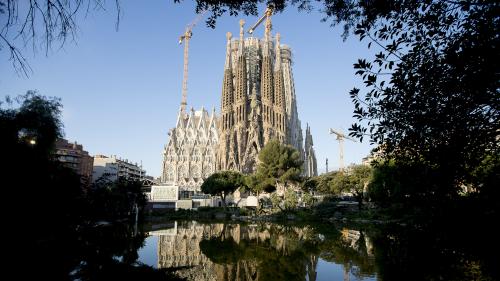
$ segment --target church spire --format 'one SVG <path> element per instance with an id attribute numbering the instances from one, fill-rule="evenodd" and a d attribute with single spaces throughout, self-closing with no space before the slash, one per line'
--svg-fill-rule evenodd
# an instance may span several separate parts
<path id="1" fill-rule="evenodd" d="M 247 86 L 246 60 L 244 47 L 245 49 L 244 42 L 244 36 L 243 38 L 244 30 L 244 26 L 245 22 L 242 18 L 239 23 L 240 23 L 240 37 L 237 58 L 236 74 L 236 78 L 235 101 L 236 103 L 245 101 L 246 106 Z M 242 112 L 236 112 L 238 116 L 237 118 L 237 122 L 244 121 L 242 120 L 246 119 L 245 113 L 241 108 Z"/>
<path id="2" fill-rule="evenodd" d="M 275 54 L 276 58 L 275 59 L 274 71 L 280 71 L 281 69 L 281 55 L 280 38 L 280 34 L 278 33 L 276 33 L 276 39 Z"/>
<path id="3" fill-rule="evenodd" d="M 278 32 L 276 35 L 275 57 L 276 56 L 275 62 L 274 73 L 274 100 L 275 126 L 278 139 L 283 143 L 288 143 L 288 134 L 286 118 L 286 108 L 284 88 L 284 84 L 283 73 L 281 69 L 281 64 L 280 39 L 280 35 Z"/>
<path id="4" fill-rule="evenodd" d="M 233 125 L 233 118 L 232 107 L 234 102 L 233 85 L 233 75 L 231 61 L 231 39 L 232 35 L 229 31 L 226 35 L 227 41 L 226 60 L 225 65 L 221 103 L 221 127 L 222 131 L 230 129 Z"/>
<path id="5" fill-rule="evenodd" d="M 231 40 L 232 36 L 231 32 L 227 32 L 226 35 L 227 41 L 226 52 L 225 69 L 226 70 L 231 68 L 232 67 L 231 58 Z"/>
<path id="6" fill-rule="evenodd" d="M 274 137 L 274 126 L 275 122 L 274 107 L 274 95 L 273 74 L 272 61 L 270 52 L 269 47 L 270 42 L 271 22 L 271 13 L 266 13 L 265 34 L 263 42 L 262 60 L 261 75 L 261 90 L 262 110 L 263 134 L 264 144 Z"/>
<path id="7" fill-rule="evenodd" d="M 266 12 L 265 32 L 265 45 L 264 47 L 265 55 L 267 54 L 268 56 L 269 52 L 269 42 L 271 41 L 270 39 L 272 26 L 271 19 L 272 13 L 272 9 L 267 9 Z"/>
<path id="8" fill-rule="evenodd" d="M 242 19 L 241 18 L 239 22 L 240 26 L 240 38 L 238 52 L 238 56 L 243 56 L 244 52 L 244 27 L 245 21 Z"/>
<path id="9" fill-rule="evenodd" d="M 236 133 L 235 140 L 238 144 L 237 158 L 237 163 L 242 164 L 247 141 L 246 139 L 247 135 L 246 131 L 248 118 L 247 113 L 248 106 L 247 85 L 247 72 L 244 36 L 244 26 L 245 22 L 242 18 L 239 23 L 240 25 L 240 36 L 237 61 L 236 72 L 235 102 L 234 108 Z"/>
<path id="10" fill-rule="evenodd" d="M 304 150 L 305 151 L 304 162 L 304 169 L 305 175 L 309 177 L 316 176 L 317 174 L 317 159 L 316 159 L 311 130 L 310 126 L 306 123 L 306 134 Z M 328 160 L 326 160 L 326 164 L 328 168 Z M 328 173 L 328 169 L 327 167 L 327 171 Z"/>

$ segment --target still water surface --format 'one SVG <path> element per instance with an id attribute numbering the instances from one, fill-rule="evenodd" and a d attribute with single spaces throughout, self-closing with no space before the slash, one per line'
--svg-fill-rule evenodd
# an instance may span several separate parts
<path id="1" fill-rule="evenodd" d="M 44 244 L 52 247 L 43 247 L 35 243 L 27 244 L 26 250 L 19 253 L 31 251 L 36 258 L 35 269 L 30 271 L 38 276 L 50 276 L 49 280 L 174 280 L 233 280 L 375 280 L 379 281 L 402 280 L 500 280 L 498 270 L 498 235 L 484 224 L 482 228 L 473 228 L 441 220 L 438 222 L 415 225 L 387 224 L 368 224 L 356 225 L 336 223 L 321 223 L 299 224 L 215 222 L 175 221 L 141 225 L 119 222 L 82 227 L 77 233 L 73 232 L 73 236 L 60 234 L 58 239 Z"/>
<path id="2" fill-rule="evenodd" d="M 253 223 L 249 224 L 233 223 L 203 223 L 192 221 L 177 221 L 148 226 L 146 230 L 149 235 L 145 240 L 144 246 L 138 250 L 139 261 L 156 268 L 177 268 L 176 275 L 189 280 L 312 280 L 377 280 L 374 251 L 371 239 L 365 231 L 345 227 L 335 228 L 330 225 L 285 225 L 269 223 Z"/>

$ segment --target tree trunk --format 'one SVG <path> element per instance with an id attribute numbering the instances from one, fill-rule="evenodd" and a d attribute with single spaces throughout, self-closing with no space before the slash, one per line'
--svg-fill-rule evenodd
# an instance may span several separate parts
<path id="1" fill-rule="evenodd" d="M 225 211 L 227 211 L 227 208 L 225 200 L 226 194 L 225 196 L 224 192 L 221 193 L 222 204 Z"/>
<path id="2" fill-rule="evenodd" d="M 358 203 L 358 209 L 361 210 L 362 208 L 362 204 L 363 198 L 362 194 L 357 194 L 356 196 Z"/>
<path id="3" fill-rule="evenodd" d="M 257 204 L 256 209 L 257 215 L 260 215 L 260 208 L 261 210 L 260 206 L 259 193 L 257 190 L 256 194 L 257 194 L 256 198 L 257 196 Z"/>

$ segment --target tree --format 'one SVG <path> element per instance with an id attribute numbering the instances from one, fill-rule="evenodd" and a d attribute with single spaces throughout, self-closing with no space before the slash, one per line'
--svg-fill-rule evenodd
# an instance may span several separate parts
<path id="1" fill-rule="evenodd" d="M 437 205 L 442 203 L 440 197 L 427 196 L 439 188 L 439 182 L 436 182 L 434 179 L 439 177 L 439 171 L 421 163 L 403 163 L 392 160 L 387 160 L 377 163 L 374 167 L 372 180 L 369 184 L 368 189 L 368 196 L 370 200 L 381 206 L 395 205 L 419 207 L 424 200 L 430 205 Z"/>
<path id="2" fill-rule="evenodd" d="M 203 183 L 201 187 L 201 191 L 206 194 L 209 194 L 215 196 L 221 196 L 222 202 L 226 209 L 226 204 L 225 199 L 228 194 L 234 192 L 238 188 L 245 185 L 245 181 L 244 177 L 241 173 L 234 171 L 220 171 L 222 172 L 217 172 L 209 176 Z"/>
<path id="3" fill-rule="evenodd" d="M 303 183 L 302 188 L 305 191 L 315 191 L 319 192 L 323 194 L 328 194 L 337 195 L 341 193 L 333 189 L 334 182 L 339 174 L 338 170 L 333 172 L 325 173 L 308 179 Z"/>
<path id="4" fill-rule="evenodd" d="M 316 187 L 320 192 L 336 196 L 340 196 L 344 193 L 352 193 L 358 202 L 360 207 L 364 198 L 366 189 L 372 177 L 372 169 L 370 166 L 362 165 L 356 165 L 348 168 L 346 172 L 332 172 L 318 176 L 315 180 L 317 183 Z"/>
<path id="5" fill-rule="evenodd" d="M 41 154 L 40 157 L 49 158 L 55 144 L 56 139 L 63 136 L 61 117 L 61 111 L 62 105 L 59 98 L 41 96 L 35 91 L 28 91 L 26 94 L 18 97 L 13 100 L 8 96 L 5 103 L 9 108 L 0 108 L 0 123 L 3 136 L 0 141 L 5 143 L 5 147 L 11 148 L 6 152 L 14 153 L 14 150 L 20 149 L 24 150 L 27 149 L 31 153 L 36 152 Z M 15 102 L 21 105 L 18 109 L 13 108 Z"/>
<path id="6" fill-rule="evenodd" d="M 260 192 L 261 193 L 266 190 L 267 184 L 266 182 L 262 181 L 258 178 L 256 174 L 251 174 L 244 176 L 245 186 L 253 193 L 257 195 L 258 198 Z"/>
<path id="7" fill-rule="evenodd" d="M 285 192 L 284 199 L 284 203 L 285 209 L 289 210 L 292 209 L 296 208 L 296 207 L 298 203 L 298 197 L 295 191 L 291 189 L 287 189 Z"/>
<path id="8" fill-rule="evenodd" d="M 271 185 L 269 180 L 259 178 L 256 174 L 245 175 L 244 178 L 245 186 L 253 193 L 255 194 L 258 200 L 258 204 L 257 209 L 260 209 L 261 203 L 261 199 L 259 199 L 259 197 L 260 193 L 264 192 L 268 192 L 272 191 L 272 185 Z"/>
<path id="9" fill-rule="evenodd" d="M 350 0 L 338 0 L 334 1 L 324 0 L 319 0 L 316 2 L 323 2 L 319 5 L 313 5 L 310 0 L 270 0 L 266 3 L 273 6 L 276 12 L 283 12 L 288 5 L 296 6 L 301 11 L 310 11 L 316 8 L 324 15 L 323 21 L 331 20 L 332 25 L 344 24 L 344 37 L 348 35 L 349 31 L 361 20 L 366 20 L 372 22 L 380 16 L 385 15 L 401 7 L 401 3 L 397 1 L 384 0 L 380 1 Z M 204 10 L 210 11 L 211 15 L 206 22 L 208 26 L 215 27 L 218 18 L 228 11 L 231 16 L 236 16 L 240 13 L 256 16 L 260 14 L 257 5 L 265 1 L 261 0 L 220 0 L 216 1 L 208 0 L 197 0 L 196 10 L 198 13 Z"/>
<path id="10" fill-rule="evenodd" d="M 22 197 L 23 205 L 22 211 L 15 208 L 8 208 L 11 212 L 6 218 L 8 224 L 19 230 L 20 238 L 25 241 L 15 251 L 34 251 L 33 257 L 40 261 L 32 268 L 42 276 L 48 272 L 65 272 L 69 273 L 71 268 L 79 264 L 71 251 L 76 247 L 79 226 L 83 223 L 86 207 L 79 177 L 71 169 L 64 167 L 52 158 L 52 154 L 55 144 L 55 140 L 62 135 L 62 125 L 60 119 L 61 105 L 58 99 L 45 97 L 31 91 L 24 95 L 12 100 L 7 98 L 5 103 L 0 103 L 0 146 L 2 158 L 0 165 L 0 174 L 4 190 L 3 199 L 10 201 Z M 33 238 L 29 233 L 31 229 L 37 229 L 41 232 Z M 23 223 L 24 214 L 29 214 L 30 224 Z"/>
<path id="11" fill-rule="evenodd" d="M 300 154 L 296 149 L 289 145 L 280 144 L 277 140 L 270 140 L 259 153 L 259 162 L 257 168 L 256 176 L 263 186 L 262 188 L 268 190 L 276 189 L 276 184 L 281 183 L 286 187 L 288 183 L 294 182 L 298 182 L 301 180 L 302 164 L 302 160 L 300 160 Z"/>
<path id="12" fill-rule="evenodd" d="M 94 219 L 116 220 L 134 216 L 135 207 L 137 206 L 138 210 L 142 210 L 147 203 L 147 199 L 142 189 L 142 184 L 138 181 L 129 180 L 125 178 L 120 178 L 116 181 L 98 180 L 88 192 L 87 196 L 90 206 L 89 212 L 90 211 Z"/>
<path id="13" fill-rule="evenodd" d="M 310 193 L 306 192 L 302 195 L 302 201 L 306 207 L 310 207 L 312 206 L 314 202 L 314 198 L 313 197 Z"/>
<path id="14" fill-rule="evenodd" d="M 0 15 L 6 15 L 0 22 L 2 26 L 0 33 L 0 50 L 7 49 L 10 54 L 10 59 L 15 70 L 20 74 L 28 76 L 32 71 L 24 55 L 19 46 L 27 46 L 31 43 L 34 53 L 41 45 L 47 56 L 52 47 L 52 43 L 59 43 L 59 49 L 62 48 L 67 41 L 76 41 L 78 26 L 78 19 L 82 13 L 87 15 L 90 11 L 105 10 L 105 0 L 71 0 L 63 1 L 49 0 L 45 1 L 37 0 L 32 0 L 26 3 L 19 4 L 20 1 L 14 0 L 0 0 Z M 120 7 L 119 0 L 115 0 L 115 4 L 117 11 L 117 15 L 116 28 L 118 29 L 120 18 Z"/>
<path id="15" fill-rule="evenodd" d="M 310 192 L 312 192 L 316 190 L 318 186 L 319 177 L 317 176 L 313 177 L 307 178 L 303 181 L 301 186 L 303 191 Z"/>
<path id="16" fill-rule="evenodd" d="M 272 193 L 270 197 L 271 202 L 273 206 L 273 208 L 280 208 L 278 209 L 282 210 L 281 206 L 282 198 L 276 193 Z"/>
<path id="17" fill-rule="evenodd" d="M 10 201 L 22 198 L 23 204 L 22 209 L 7 207 L 10 213 L 6 216 L 8 224 L 19 231 L 18 236 L 24 242 L 16 246 L 15 252 L 32 251 L 32 257 L 37 260 L 29 272 L 22 272 L 24 278 L 31 279 L 58 279 L 100 280 L 110 276 L 137 276 L 139 272 L 148 274 L 162 280 L 166 279 L 166 274 L 148 266 L 136 266 L 137 249 L 143 246 L 145 236 L 140 230 L 132 230 L 132 225 L 118 223 L 101 227 L 96 225 L 97 221 L 115 214 L 127 215 L 135 201 L 140 206 L 146 202 L 140 183 L 115 183 L 110 194 L 106 193 L 98 199 L 107 204 L 95 204 L 94 190 L 83 191 L 79 177 L 72 169 L 65 167 L 53 157 L 56 139 L 63 136 L 60 99 L 42 96 L 31 90 L 25 95 L 12 99 L 7 98 L 5 103 L 0 103 L 0 146 L 2 158 L 0 165 L 0 173 L 5 199 Z M 31 235 L 33 228 L 40 232 L 36 236 Z M 30 222 L 24 223 L 28 217 Z M 117 256 L 121 257 L 118 262 Z M 19 272 L 17 268 L 13 271 Z"/>
<path id="18" fill-rule="evenodd" d="M 379 25 L 361 22 L 355 30 L 362 40 L 366 38 L 384 48 L 372 61 L 360 60 L 355 64 L 356 74 L 362 77 L 367 88 L 363 91 L 355 88 L 351 92 L 351 97 L 355 105 L 355 117 L 359 120 L 351 129 L 351 135 L 361 138 L 367 134 L 372 142 L 380 145 L 380 152 L 385 159 L 394 159 L 397 166 L 406 165 L 424 166 L 431 173 L 423 177 L 433 176 L 435 190 L 427 190 L 428 197 L 452 198 L 460 191 L 463 184 L 471 181 L 471 174 L 488 155 L 499 155 L 500 145 L 497 139 L 500 131 L 500 86 L 497 74 L 500 68 L 496 62 L 500 59 L 498 49 L 500 45 L 500 4 L 487 1 L 410 1 L 401 5 L 407 8 L 385 16 L 378 21 Z M 415 190 L 421 194 L 425 189 Z"/>
<path id="19" fill-rule="evenodd" d="M 349 172 L 342 176 L 346 178 L 346 182 L 344 186 L 345 191 L 352 193 L 356 199 L 358 203 L 359 208 L 361 208 L 369 182 L 371 181 L 372 175 L 372 167 L 365 165 L 356 165 L 351 168 Z"/>

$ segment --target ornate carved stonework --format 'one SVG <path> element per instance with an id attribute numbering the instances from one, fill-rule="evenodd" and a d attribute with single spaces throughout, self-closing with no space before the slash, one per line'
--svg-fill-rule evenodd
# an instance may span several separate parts
<path id="1" fill-rule="evenodd" d="M 298 117 L 294 83 L 291 65 L 292 61 L 291 48 L 279 43 L 280 35 L 276 34 L 276 43 L 271 40 L 267 31 L 264 39 L 252 37 L 243 39 L 243 22 L 240 22 L 240 38 L 234 40 L 229 32 L 227 36 L 226 59 L 224 70 L 221 104 L 220 135 L 220 141 L 217 156 L 217 170 L 238 170 L 245 173 L 251 173 L 256 169 L 258 153 L 267 142 L 272 139 L 278 139 L 281 143 L 290 144 L 298 150 L 303 160 L 308 161 L 305 157 L 303 138 L 300 121 Z M 310 158 L 315 158 L 313 149 L 309 149 Z"/>
<path id="2" fill-rule="evenodd" d="M 264 39 L 254 38 L 244 38 L 243 26 L 244 22 L 240 20 L 240 39 L 232 39 L 231 33 L 227 32 L 227 45 L 221 101 L 221 116 L 217 118 L 214 110 L 210 115 L 203 109 L 189 112 L 179 111 L 176 127 L 169 132 L 169 140 L 164 150 L 162 184 L 179 186 L 179 191 L 199 191 L 203 180 L 217 170 L 237 170 L 249 174 L 256 170 L 259 152 L 270 139 L 277 139 L 282 143 L 291 145 L 298 150 L 304 162 L 304 174 L 310 176 L 317 174 L 312 138 L 308 129 L 308 139 L 305 150 L 300 120 L 298 116 L 292 68 L 292 53 L 288 46 L 279 44 L 280 35 L 276 33 L 276 43 L 270 39 L 269 31 Z"/>
<path id="3" fill-rule="evenodd" d="M 162 183 L 170 185 L 177 185 L 181 191 L 200 191 L 200 187 L 204 179 L 211 175 L 215 170 L 215 158 L 219 140 L 218 131 L 218 122 L 214 109 L 210 116 L 206 110 L 203 108 L 197 112 L 192 109 L 189 113 L 179 112 L 176 127 L 170 130 L 168 142 L 164 149 Z"/>
<path id="4" fill-rule="evenodd" d="M 178 187 L 176 186 L 152 186 L 151 191 L 151 200 L 155 202 L 159 202 L 164 201 L 168 202 L 169 201 L 174 201 L 178 200 Z"/>

